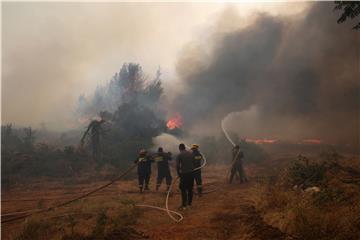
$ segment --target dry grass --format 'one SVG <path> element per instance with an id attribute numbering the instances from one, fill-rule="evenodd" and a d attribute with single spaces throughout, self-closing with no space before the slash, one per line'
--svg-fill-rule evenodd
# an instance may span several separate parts
<path id="1" fill-rule="evenodd" d="M 280 174 L 275 183 L 265 182 L 258 184 L 252 192 L 255 195 L 251 197 L 255 204 L 256 208 L 264 214 L 264 219 L 269 223 L 290 234 L 299 239 L 317 239 L 321 240 L 332 239 L 360 239 L 360 202 L 359 185 L 344 184 L 341 180 L 345 171 L 334 171 L 337 169 L 332 167 L 326 169 L 323 177 L 319 178 L 317 183 L 320 188 L 320 192 L 307 192 L 300 188 L 294 188 L 288 183 L 293 183 L 294 176 L 285 171 Z M 295 180 L 299 181 L 306 181 L 306 177 L 310 178 L 309 182 L 316 186 L 314 179 L 307 169 L 300 167 L 295 175 Z M 353 170 L 357 169 L 359 159 L 350 161 L 347 159 L 338 164 L 349 168 L 350 164 Z M 309 166 L 310 171 L 317 172 L 317 167 L 322 168 L 317 159 L 317 163 Z M 306 173 L 302 176 L 302 170 Z M 299 180 L 299 176 L 305 178 Z"/>
<path id="2" fill-rule="evenodd" d="M 114 196 L 116 197 L 105 196 L 91 199 L 85 199 L 67 207 L 56 210 L 56 212 L 51 212 L 37 216 L 32 217 L 19 228 L 19 226 L 16 234 L 2 236 L 6 239 L 20 240 L 41 239 L 84 239 L 141 239 L 144 237 L 141 232 L 134 230 L 133 227 L 137 222 L 140 212 L 134 205 L 135 202 L 125 197 Z"/>
<path id="3" fill-rule="evenodd" d="M 159 206 L 163 206 L 165 194 L 161 193 L 137 194 L 136 181 L 124 181 L 88 198 L 52 212 L 30 219 L 28 223 L 12 229 L 6 226 L 3 232 L 19 232 L 10 239 L 25 239 L 30 230 L 32 234 L 30 239 L 57 239 L 61 240 L 76 239 L 143 239 L 148 237 L 154 239 L 283 239 L 290 235 L 298 239 L 360 239 L 360 201 L 359 186 L 355 184 L 346 184 L 340 179 L 350 177 L 335 168 L 326 171 L 318 193 L 305 192 L 301 186 L 294 190 L 289 177 L 289 172 L 285 169 L 279 169 L 278 175 L 273 171 L 275 167 L 285 165 L 283 161 L 278 166 L 273 160 L 270 167 L 265 165 L 259 166 L 246 166 L 250 184 L 236 184 L 228 185 L 225 181 L 226 166 L 208 166 L 204 171 L 205 190 L 216 189 L 215 193 L 207 194 L 200 198 L 195 198 L 193 209 L 183 212 L 185 220 L 179 224 L 172 223 L 164 212 L 134 207 L 135 202 Z M 104 182 L 94 182 L 87 184 L 81 184 L 64 186 L 60 183 L 52 183 L 44 189 L 40 183 L 34 190 L 27 192 L 21 191 L 21 186 L 13 192 L 8 192 L 6 197 L 15 199 L 28 197 L 35 198 L 41 196 L 53 197 L 66 195 L 71 198 L 80 192 L 95 188 Z M 54 201 L 45 201 L 5 203 L 4 207 L 6 211 L 28 209 L 53 205 Z M 358 169 L 356 161 L 345 158 L 340 162 L 344 166 Z M 175 210 L 180 200 L 180 194 L 174 194 L 170 202 L 170 208 Z M 42 230 L 47 223 L 50 227 L 46 231 Z M 146 234 L 136 230 L 142 229 Z"/>
<path id="4" fill-rule="evenodd" d="M 42 240 L 46 240 L 50 238 L 51 234 L 51 225 L 47 222 L 39 221 L 35 220 L 32 220 L 25 222 L 22 228 L 19 232 L 19 233 L 14 234 L 13 239 L 16 240 L 31 240 L 35 239 Z"/>

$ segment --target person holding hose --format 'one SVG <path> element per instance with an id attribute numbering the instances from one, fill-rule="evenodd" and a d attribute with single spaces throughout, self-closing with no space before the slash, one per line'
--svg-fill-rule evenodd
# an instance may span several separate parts
<path id="1" fill-rule="evenodd" d="M 149 183 L 151 172 L 151 164 L 153 160 L 151 158 L 147 153 L 148 152 L 144 149 L 141 149 L 139 153 L 138 157 L 135 161 L 136 164 L 137 162 L 137 168 L 139 187 L 140 193 L 144 192 L 142 191 L 145 190 L 149 190 Z M 144 182 L 145 184 L 145 189 L 144 186 Z"/>
<path id="2" fill-rule="evenodd" d="M 172 180 L 172 178 L 169 167 L 169 161 L 173 160 L 172 159 L 171 154 L 170 152 L 166 153 L 164 152 L 162 147 L 159 147 L 158 150 L 159 151 L 155 154 L 154 159 L 157 164 L 158 173 L 157 178 L 156 187 L 156 191 L 158 191 L 164 178 L 166 179 L 167 188 L 167 192 L 169 190 Z"/>
<path id="3" fill-rule="evenodd" d="M 200 151 L 199 150 L 199 145 L 195 144 L 192 144 L 191 148 L 194 160 L 194 168 L 199 168 L 199 169 L 194 171 L 194 177 L 197 187 L 197 189 L 199 197 L 202 196 L 202 178 L 200 166 L 201 166 L 203 159 L 203 157 Z"/>
<path id="4" fill-rule="evenodd" d="M 234 177 L 238 172 L 240 179 L 240 183 L 247 182 L 247 177 L 246 179 L 245 172 L 243 166 L 243 159 L 244 155 L 242 151 L 241 152 L 240 147 L 239 145 L 235 145 L 232 152 L 233 161 L 232 162 L 230 180 L 229 178 L 229 183 L 232 183 Z"/>
<path id="5" fill-rule="evenodd" d="M 182 204 L 179 208 L 183 210 L 192 205 L 193 191 L 194 178 L 193 174 L 194 166 L 194 161 L 193 154 L 190 152 L 186 150 L 185 144 L 181 143 L 180 145 L 179 143 L 179 149 L 180 153 L 178 155 L 176 159 L 176 167 L 177 173 L 180 179 L 180 182 L 179 187 L 181 191 L 182 200 Z"/>

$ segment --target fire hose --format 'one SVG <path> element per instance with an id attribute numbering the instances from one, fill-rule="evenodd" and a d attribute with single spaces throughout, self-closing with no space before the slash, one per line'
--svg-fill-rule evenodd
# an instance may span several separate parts
<path id="1" fill-rule="evenodd" d="M 165 203 L 165 208 L 163 208 L 155 206 L 143 204 L 138 204 L 134 206 L 141 207 L 151 208 L 155 209 L 165 211 L 171 219 L 177 223 L 181 222 L 184 218 L 182 214 L 180 213 L 169 209 L 169 198 L 172 191 L 172 189 L 175 184 L 180 178 L 179 175 L 172 183 L 169 188 L 167 192 Z M 205 166 L 207 162 L 205 156 L 202 154 L 201 153 L 203 161 L 200 167 L 198 167 L 192 170 L 191 172 L 194 172 L 201 169 Z M 190 148 L 187 146 L 186 146 L 186 147 Z"/>
<path id="2" fill-rule="evenodd" d="M 136 164 L 134 164 L 130 167 L 123 173 L 118 177 L 112 180 L 106 184 L 99 187 L 84 194 L 80 196 L 60 204 L 44 209 L 37 209 L 26 211 L 9 214 L 2 215 L 2 217 L 13 215 L 21 215 L 8 219 L 2 220 L 1 223 L 8 223 L 19 220 L 38 214 L 48 212 L 57 208 L 59 208 L 84 198 L 109 186 L 122 178 L 135 168 Z M 167 192 L 166 200 L 165 205 L 167 207 L 163 208 L 159 207 L 150 205 L 140 204 L 134 206 L 151 208 L 159 210 L 166 211 L 170 218 L 176 222 L 179 222 L 184 219 L 182 214 L 172 210 L 170 210 L 168 205 L 169 199 L 173 186 L 179 178 L 178 176 L 173 182 Z M 194 171 L 198 170 L 202 168 L 206 165 L 206 157 L 202 154 L 204 160 L 201 166 L 192 170 Z M 178 216 L 176 217 L 173 216 Z"/>
<path id="3" fill-rule="evenodd" d="M 169 210 L 169 208 L 168 204 L 170 195 L 173 187 L 176 182 L 178 181 L 179 177 L 177 177 L 170 186 L 167 192 L 167 194 L 165 204 L 165 208 L 163 208 L 155 206 L 142 204 L 136 205 L 136 206 L 140 207 L 144 207 L 151 208 L 159 210 L 166 211 L 169 217 L 174 221 L 178 223 L 178 222 L 182 221 L 184 217 L 181 213 L 171 210 Z M 224 133 L 229 142 L 235 147 L 236 146 L 232 139 L 230 137 L 224 126 L 224 120 L 221 121 L 221 126 Z M 201 169 L 205 166 L 207 162 L 205 156 L 202 154 L 203 161 L 201 166 L 197 168 L 196 168 L 191 172 Z M 235 156 L 236 157 L 232 160 L 231 167 L 227 175 L 229 175 L 230 170 L 232 169 L 235 163 L 235 161 L 240 153 L 240 149 L 239 149 Z M 178 218 L 174 217 L 175 215 L 179 217 Z"/>
<path id="4" fill-rule="evenodd" d="M 46 209 L 33 210 L 22 212 L 26 214 L 1 221 L 1 223 L 5 223 L 12 222 L 18 220 L 23 219 L 32 215 L 38 214 L 50 211 L 59 208 L 86 197 L 107 187 L 115 182 L 119 180 L 130 172 L 134 167 L 135 169 L 136 163 L 130 167 L 122 174 L 108 183 L 97 188 L 82 195 L 78 197 L 65 202 Z M 169 188 L 167 192 L 165 203 L 165 208 L 160 207 L 151 205 L 141 204 L 134 205 L 138 207 L 143 207 L 150 208 L 158 210 L 165 211 L 172 220 L 178 223 L 183 220 L 184 216 L 180 213 L 169 209 L 169 200 L 174 184 L 180 179 L 179 175 L 172 183 Z M 230 137 L 223 124 L 224 120 L 222 120 L 221 125 L 223 131 L 226 137 L 231 144 L 235 147 L 235 144 Z M 195 168 L 190 172 L 194 172 L 203 168 L 207 163 L 206 157 L 201 153 L 203 161 L 200 167 Z M 240 152 L 240 149 L 236 155 L 232 162 L 232 166 L 233 166 L 237 157 Z M 176 217 L 173 216 L 178 216 Z"/>
<path id="5" fill-rule="evenodd" d="M 136 164 L 134 164 L 131 166 L 124 172 L 121 175 L 107 183 L 78 197 L 51 207 L 44 209 L 39 209 L 21 212 L 25 214 L 23 215 L 14 217 L 9 219 L 3 220 L 2 219 L 1 223 L 7 223 L 26 218 L 27 217 L 37 214 L 44 213 L 64 206 L 86 197 L 107 187 L 114 183 L 122 178 L 130 172 L 135 168 Z M 4 216 L 6 215 L 2 215 L 2 217 Z"/>
<path id="6" fill-rule="evenodd" d="M 224 126 L 224 118 L 221 122 L 221 127 L 224 134 L 227 139 L 234 148 L 236 145 L 229 135 Z M 240 153 L 240 149 L 239 148 L 234 158 L 232 159 L 231 166 L 227 173 L 226 178 L 227 180 L 230 174 L 231 169 L 233 168 Z"/>

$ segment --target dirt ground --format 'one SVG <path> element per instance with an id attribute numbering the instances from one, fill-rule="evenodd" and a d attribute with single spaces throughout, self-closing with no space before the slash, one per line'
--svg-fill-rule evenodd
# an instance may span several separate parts
<path id="1" fill-rule="evenodd" d="M 140 233 L 138 238 L 149 239 L 291 239 L 291 237 L 264 222 L 260 214 L 255 210 L 252 198 L 257 185 L 256 181 L 258 173 L 262 169 L 254 166 L 247 166 L 246 170 L 250 179 L 249 183 L 241 184 L 237 182 L 230 185 L 226 182 L 226 174 L 228 170 L 225 166 L 208 166 L 203 170 L 204 190 L 205 194 L 201 197 L 195 195 L 191 209 L 181 210 L 184 217 L 183 221 L 177 223 L 171 220 L 165 211 L 161 211 L 148 208 L 136 207 L 138 212 L 137 221 L 131 226 Z M 114 212 L 119 210 L 115 207 L 125 201 L 130 201 L 135 204 L 147 204 L 161 207 L 165 207 L 165 189 L 164 182 L 160 192 L 154 192 L 156 171 L 153 171 L 151 183 L 151 190 L 142 194 L 137 193 L 137 180 L 120 181 L 99 192 L 85 199 L 46 213 L 36 215 L 29 218 L 41 221 L 52 221 L 59 231 L 51 235 L 51 239 L 61 239 L 69 220 L 68 215 L 74 213 L 81 215 L 75 225 L 74 231 L 86 233 L 91 232 L 95 225 L 92 216 L 102 207 Z M 6 219 L 6 214 L 48 207 L 76 197 L 82 192 L 89 191 L 107 182 L 102 182 L 88 183 L 72 185 L 66 185 L 57 182 L 45 183 L 40 182 L 25 186 L 14 187 L 9 190 L 2 190 L 2 220 Z M 2 239 L 13 239 L 16 234 L 24 226 L 24 220 L 2 224 Z M 180 196 L 178 192 L 178 186 L 176 182 L 169 204 L 171 209 L 177 211 L 180 204 Z"/>

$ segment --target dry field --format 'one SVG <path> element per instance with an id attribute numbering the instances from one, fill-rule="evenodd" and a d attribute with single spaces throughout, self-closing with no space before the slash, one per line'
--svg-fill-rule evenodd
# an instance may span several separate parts
<path id="1" fill-rule="evenodd" d="M 205 168 L 203 173 L 205 194 L 201 197 L 195 196 L 192 208 L 181 212 L 184 216 L 184 220 L 177 224 L 167 216 L 166 212 L 137 206 L 135 204 L 147 204 L 161 207 L 165 207 L 165 186 L 158 192 L 154 192 L 156 171 L 153 171 L 150 191 L 143 194 L 138 194 L 136 180 L 120 181 L 86 198 L 60 208 L 11 223 L 2 224 L 2 239 L 191 239 L 312 239 L 312 235 L 319 239 L 333 239 L 334 235 L 338 239 L 357 239 L 360 232 L 359 186 L 355 184 L 337 185 L 345 198 L 326 201 L 327 194 L 320 207 L 312 200 L 318 198 L 315 193 L 285 188 L 282 183 L 289 161 L 297 157 L 286 156 L 260 165 L 248 165 L 246 169 L 250 179 L 249 183 L 243 184 L 236 183 L 229 185 L 225 180 L 228 167 L 210 165 Z M 13 187 L 2 192 L 2 215 L 14 212 L 26 211 L 30 209 L 46 208 L 73 198 L 106 183 L 106 180 L 86 183 L 56 182 L 42 182 Z M 170 209 L 176 210 L 181 203 L 176 184 L 174 193 L 170 199 Z M 343 234 L 342 231 L 348 231 L 348 234 Z M 333 179 L 327 180 L 332 184 Z M 350 161 L 360 160 L 357 158 Z"/>

